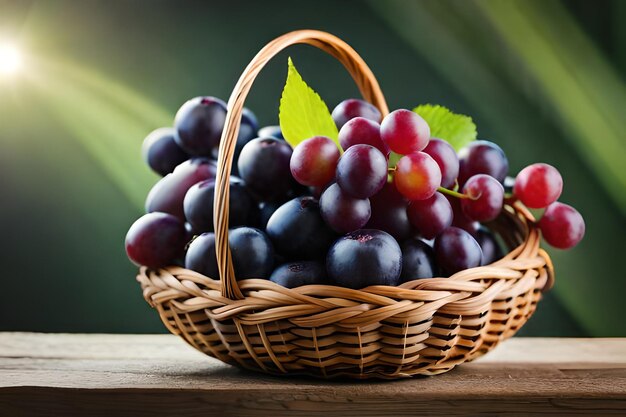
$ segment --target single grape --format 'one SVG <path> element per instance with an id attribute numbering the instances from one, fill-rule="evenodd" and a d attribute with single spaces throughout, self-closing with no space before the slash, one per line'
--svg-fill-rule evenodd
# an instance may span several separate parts
<path id="1" fill-rule="evenodd" d="M 241 122 L 234 153 L 233 162 L 231 169 L 231 175 L 239 176 L 237 163 L 240 154 L 243 148 L 247 143 L 256 138 L 259 137 L 258 132 L 258 122 L 256 116 L 252 111 L 244 107 L 242 113 Z M 214 158 L 217 159 L 219 152 L 219 146 L 213 149 Z"/>
<path id="2" fill-rule="evenodd" d="M 375 121 L 360 117 L 355 117 L 344 124 L 339 133 L 338 138 L 341 146 L 344 150 L 348 150 L 351 146 L 359 144 L 364 144 L 373 146 L 379 150 L 387 159 L 390 152 L 389 148 L 382 139 L 380 135 L 380 125 Z"/>
<path id="3" fill-rule="evenodd" d="M 381 113 L 375 106 L 363 100 L 357 99 L 347 99 L 338 104 L 334 109 L 332 113 L 332 117 L 336 124 L 338 129 L 340 129 L 350 120 L 356 117 L 362 117 L 379 123 L 381 119 Z"/>
<path id="4" fill-rule="evenodd" d="M 175 138 L 176 133 L 174 129 L 165 127 L 154 130 L 144 140 L 142 147 L 142 154 L 145 162 L 152 170 L 162 176 L 169 174 L 181 163 L 189 159 L 189 155 L 176 143 Z"/>
<path id="5" fill-rule="evenodd" d="M 437 270 L 434 258 L 434 253 L 432 248 L 425 242 L 417 238 L 412 238 L 401 244 L 402 256 L 402 265 L 401 282 L 406 282 L 418 279 L 436 277 Z"/>
<path id="6" fill-rule="evenodd" d="M 477 233 L 476 239 L 480 246 L 482 251 L 481 265 L 488 265 L 502 258 L 504 255 L 503 251 L 500 245 L 491 231 L 485 227 L 480 227 Z"/>
<path id="7" fill-rule="evenodd" d="M 435 257 L 438 265 L 444 272 L 451 275 L 462 270 L 480 266 L 482 258 L 482 250 L 476 240 L 467 232 L 461 229 L 454 227 L 449 227 L 436 238 L 434 247 Z"/>
<path id="8" fill-rule="evenodd" d="M 192 186 L 187 192 L 183 203 L 185 216 L 187 220 L 197 232 L 210 232 L 214 230 L 214 219 L 213 215 L 215 184 L 215 180 L 206 180 Z M 236 177 L 231 176 L 229 188 L 229 227 L 242 226 L 250 223 L 257 208 L 243 181 Z"/>
<path id="9" fill-rule="evenodd" d="M 185 219 L 183 205 L 184 198 L 188 190 L 195 184 L 201 181 L 211 179 L 215 179 L 217 168 L 214 162 L 207 158 L 192 158 L 176 167 L 174 171 L 157 182 L 150 191 L 146 200 L 146 212 L 164 212 L 174 215 L 184 221 Z"/>
<path id="10" fill-rule="evenodd" d="M 358 289 L 374 285 L 398 286 L 402 267 L 402 255 L 400 247 L 394 238 L 386 232 L 372 229 L 362 229 L 350 233 L 338 239 L 329 250 L 326 261 L 327 271 L 332 282 L 340 286 L 354 289 Z"/>
<path id="11" fill-rule="evenodd" d="M 362 228 L 369 221 L 371 214 L 371 209 L 370 202 L 367 198 L 363 199 L 354 198 L 341 189 L 336 182 L 326 189 L 322 195 L 320 201 L 320 208 L 321 216 L 330 227 L 335 231 L 339 233 L 347 233 Z"/>
<path id="12" fill-rule="evenodd" d="M 460 202 L 463 211 L 467 217 L 475 221 L 484 222 L 490 221 L 496 218 L 502 210 L 504 198 L 504 189 L 501 183 L 491 176 L 484 174 L 478 174 L 469 178 L 463 187 L 463 193 L 470 198 L 462 198 Z"/>
<path id="13" fill-rule="evenodd" d="M 270 280 L 286 288 L 295 288 L 306 285 L 325 285 L 329 284 L 325 264 L 319 261 L 299 261 L 295 262 L 291 262 L 281 265 L 273 271 Z"/>
<path id="14" fill-rule="evenodd" d="M 202 233 L 193 240 L 189 246 L 185 258 L 185 268 L 195 271 L 205 276 L 218 281 L 220 279 L 216 256 L 215 236 L 214 233 Z"/>
<path id="15" fill-rule="evenodd" d="M 446 195 L 446 198 L 450 204 L 453 212 L 452 226 L 457 227 L 464 230 L 469 233 L 476 238 L 478 230 L 480 226 L 478 222 L 471 219 L 467 217 L 463 211 L 461 205 L 460 198 L 452 196 Z"/>
<path id="16" fill-rule="evenodd" d="M 426 121 L 420 116 L 414 112 L 404 109 L 400 109 L 392 112 L 384 118 L 381 124 L 380 131 L 381 137 L 392 151 L 401 155 L 406 155 L 418 152 L 422 150 L 427 146 L 430 136 L 430 128 Z"/>
<path id="17" fill-rule="evenodd" d="M 453 216 L 452 208 L 448 200 L 443 194 L 436 192 L 433 196 L 424 200 L 415 200 L 410 202 L 407 212 L 409 220 L 413 226 L 417 229 L 421 236 L 427 239 L 433 239 L 452 224 Z"/>
<path id="18" fill-rule="evenodd" d="M 421 152 L 416 152 L 403 157 L 398 161 L 394 175 L 394 183 L 400 193 L 410 200 L 423 200 L 431 197 L 437 190 L 441 183 L 441 172 L 439 167 L 433 158 L 428 154 Z"/>
<path id="19" fill-rule="evenodd" d="M 267 279 L 271 275 L 274 259 L 274 250 L 271 242 L 265 233 L 257 229 L 249 227 L 239 227 L 229 231 L 229 244 L 231 251 L 234 270 L 237 280 L 253 278 L 258 278 Z"/>
<path id="20" fill-rule="evenodd" d="M 214 97 L 196 97 L 189 100 L 183 104 L 176 114 L 174 124 L 177 132 L 176 139 L 177 143 L 188 153 L 192 155 L 203 156 L 210 156 L 214 148 L 218 146 L 224 125 L 227 110 L 226 103 L 219 99 Z"/>
<path id="21" fill-rule="evenodd" d="M 269 126 L 265 126 L 258 130 L 258 136 L 261 137 L 272 137 L 278 139 L 284 140 L 284 137 L 280 128 L 281 127 L 276 125 L 273 125 Z"/>
<path id="22" fill-rule="evenodd" d="M 273 138 L 256 138 L 245 145 L 238 160 L 238 167 L 240 176 L 249 188 L 263 201 L 275 200 L 286 195 L 294 185 L 289 166 L 292 150 L 287 142 Z"/>
<path id="23" fill-rule="evenodd" d="M 459 157 L 460 165 L 458 182 L 461 188 L 469 178 L 478 174 L 484 174 L 492 176 L 497 180 L 502 183 L 507 175 L 509 166 L 508 160 L 503 150 L 495 143 L 483 140 L 471 142 L 471 143 L 459 151 Z"/>
<path id="24" fill-rule="evenodd" d="M 334 179 L 338 161 L 340 157 L 340 153 L 339 149 L 335 143 L 327 137 L 321 136 L 316 136 L 303 141 L 298 144 L 293 151 L 290 161 L 290 169 L 294 179 L 300 184 L 308 186 L 324 186 Z"/>
<path id="25" fill-rule="evenodd" d="M 423 152 L 428 154 L 437 162 L 442 174 L 441 186 L 445 188 L 452 189 L 456 182 L 459 172 L 459 159 L 453 147 L 447 142 L 441 139 L 435 138 L 431 138 Z"/>
<path id="26" fill-rule="evenodd" d="M 569 249 L 577 245 L 583 239 L 585 232 L 585 223 L 583 218 L 577 210 L 567 204 L 556 202 L 548 206 L 545 211 L 538 224 L 541 230 L 543 236 L 547 243 L 556 248 L 561 249 Z"/>
<path id="27" fill-rule="evenodd" d="M 158 268 L 170 265 L 183 253 L 187 235 L 183 221 L 176 217 L 165 213 L 150 213 L 144 215 L 134 222 L 127 233 L 125 241 L 125 247 L 127 255 L 132 262 L 152 268 Z"/>
<path id="28" fill-rule="evenodd" d="M 270 218 L 273 214 L 284 202 L 280 202 L 274 201 L 276 202 L 263 202 L 258 204 L 258 210 L 255 211 L 257 215 L 257 221 L 252 223 L 257 225 L 260 229 L 264 230 L 265 229 Z"/>
<path id="29" fill-rule="evenodd" d="M 272 241 L 277 252 L 291 259 L 310 260 L 321 259 L 325 254 L 337 235 L 328 227 L 321 216 L 319 204 L 313 197 L 300 197 L 289 201 L 277 209 L 270 218 L 267 224 L 266 231 Z"/>
<path id="30" fill-rule="evenodd" d="M 370 198 L 371 208 L 372 213 L 369 221 L 365 227 L 369 229 L 377 229 L 382 230 L 390 234 L 398 241 L 402 241 L 410 236 L 412 230 L 407 213 L 408 202 L 397 190 L 393 183 L 387 183 L 379 193 Z"/>
<path id="31" fill-rule="evenodd" d="M 515 181 L 514 189 L 514 193 L 517 198 L 529 208 L 544 208 L 556 201 L 561 194 L 563 186 L 563 180 L 558 170 L 552 166 L 544 163 L 535 163 L 524 168 L 518 175 Z"/>
<path id="32" fill-rule="evenodd" d="M 386 183 L 388 175 L 387 165 L 387 161 L 385 157 L 379 150 L 372 146 L 363 144 L 359 144 L 351 147 L 342 155 L 337 165 L 336 174 L 336 181 L 343 191 L 356 198 L 368 198 L 379 192 Z"/>

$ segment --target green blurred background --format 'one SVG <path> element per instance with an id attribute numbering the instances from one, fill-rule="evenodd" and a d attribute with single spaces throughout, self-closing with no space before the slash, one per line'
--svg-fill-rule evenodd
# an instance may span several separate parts
<path id="1" fill-rule="evenodd" d="M 25 63 L 19 74 L 0 76 L 0 330 L 91 332 L 164 332 L 156 313 L 148 308 L 134 279 L 137 269 L 125 258 L 123 240 L 128 226 L 141 214 L 145 195 L 157 178 L 142 163 L 139 149 L 144 136 L 154 128 L 171 124 L 175 111 L 186 99 L 199 95 L 213 95 L 226 99 L 244 67 L 260 47 L 283 32 L 303 28 L 324 29 L 339 36 L 360 52 L 377 76 L 392 108 L 411 107 L 421 103 L 438 103 L 474 117 L 481 138 L 497 141 L 509 155 L 512 174 L 533 161 L 549 162 L 560 169 L 566 183 L 562 200 L 579 208 L 587 222 L 587 238 L 570 252 L 551 251 L 557 272 L 556 286 L 521 332 L 526 335 L 579 336 L 626 336 L 626 268 L 621 257 L 626 255 L 626 24 L 626 0 L 369 1 L 110 1 L 0 1 L 0 44 L 8 38 L 21 46 Z M 358 93 L 343 68 L 322 53 L 302 45 L 280 55 L 260 76 L 247 103 L 263 124 L 275 124 L 288 55 L 292 56 L 304 77 L 331 106 Z"/>

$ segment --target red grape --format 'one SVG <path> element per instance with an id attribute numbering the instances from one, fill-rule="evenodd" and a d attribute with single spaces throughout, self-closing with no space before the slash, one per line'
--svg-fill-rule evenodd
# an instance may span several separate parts
<path id="1" fill-rule="evenodd" d="M 430 128 L 426 121 L 420 116 L 414 112 L 404 109 L 400 109 L 392 112 L 383 119 L 380 130 L 381 136 L 383 140 L 389 147 L 392 151 L 402 155 L 406 155 L 420 151 L 424 149 L 428 143 L 430 136 Z"/>
<path id="2" fill-rule="evenodd" d="M 337 145 L 329 138 L 322 136 L 317 136 L 306 140 L 297 145 L 294 150 L 290 160 L 290 169 L 293 176 L 300 184 L 308 186 L 324 186 L 334 179 L 337 165 L 340 155 Z"/>
<path id="3" fill-rule="evenodd" d="M 460 168 L 458 180 L 460 186 L 464 185 L 465 181 L 476 174 L 486 174 L 491 176 L 502 183 L 507 175 L 509 166 L 507 157 L 503 151 L 499 146 L 492 142 L 481 140 L 471 143 L 459 151 Z"/>
<path id="4" fill-rule="evenodd" d="M 544 208 L 556 201 L 561 194 L 563 186 L 563 180 L 558 170 L 552 166 L 544 163 L 536 163 L 526 167 L 520 172 L 515 180 L 514 193 L 517 198 L 529 208 Z"/>
<path id="5" fill-rule="evenodd" d="M 580 213 L 572 207 L 564 203 L 556 202 L 548 206 L 545 211 L 538 224 L 541 230 L 543 236 L 547 243 L 556 248 L 561 249 L 568 249 L 577 245 L 583 239 L 585 232 L 585 223 Z"/>
<path id="6" fill-rule="evenodd" d="M 451 205 L 443 194 L 436 192 L 433 196 L 424 200 L 415 200 L 410 202 L 407 212 L 409 220 L 413 226 L 417 228 L 418 232 L 426 239 L 433 239 L 452 224 L 453 214 Z"/>
<path id="7" fill-rule="evenodd" d="M 387 158 L 390 152 L 388 147 L 383 141 L 380 135 L 380 126 L 378 122 L 361 117 L 357 117 L 350 120 L 340 129 L 338 138 L 341 146 L 345 150 L 356 144 L 367 144 L 375 147 Z"/>
<path id="8" fill-rule="evenodd" d="M 381 119 L 381 112 L 373 105 L 363 100 L 357 99 L 347 99 L 338 104 L 334 109 L 332 113 L 332 116 L 339 130 L 350 120 L 357 117 L 362 117 L 379 123 Z"/>
<path id="9" fill-rule="evenodd" d="M 184 223 L 178 218 L 172 215 L 164 213 L 149 213 L 144 215 L 134 222 L 128 231 L 126 236 L 125 243 L 126 252 L 130 260 L 139 265 L 143 265 L 153 268 L 157 268 L 167 266 L 173 263 L 175 259 L 183 253 L 184 247 L 187 242 L 187 233 Z"/>
<path id="10" fill-rule="evenodd" d="M 371 207 L 370 202 L 367 198 L 363 199 L 354 198 L 343 191 L 337 183 L 333 184 L 324 191 L 320 199 L 320 211 L 323 219 L 333 230 L 339 233 L 347 233 L 362 228 L 369 221 L 371 214 Z"/>
<path id="11" fill-rule="evenodd" d="M 394 175 L 394 182 L 399 192 L 407 198 L 411 200 L 423 200 L 432 196 L 441 184 L 441 170 L 433 158 L 428 154 L 421 152 L 416 152 L 403 157 L 398 161 Z"/>
<path id="12" fill-rule="evenodd" d="M 436 138 L 431 138 L 423 152 L 428 154 L 436 161 L 440 168 L 442 176 L 441 185 L 442 187 L 451 189 L 455 185 L 459 172 L 459 159 L 453 147 L 446 141 Z"/>
<path id="13" fill-rule="evenodd" d="M 476 240 L 467 232 L 461 229 L 454 227 L 449 227 L 436 238 L 434 247 L 435 255 L 438 265 L 446 273 L 451 275 L 462 270 L 479 266 L 482 259 L 482 250 Z"/>
<path id="14" fill-rule="evenodd" d="M 398 191 L 393 183 L 387 183 L 379 193 L 370 198 L 371 208 L 372 212 L 370 220 L 366 226 L 369 229 L 377 229 L 382 230 L 392 235 L 396 240 L 401 241 L 409 237 L 411 233 L 411 226 L 408 218 L 407 211 L 408 202 Z"/>
<path id="15" fill-rule="evenodd" d="M 483 174 L 479 174 L 473 176 L 468 179 L 463 188 L 463 193 L 470 198 L 462 198 L 460 202 L 463 211 L 467 217 L 473 220 L 481 222 L 486 222 L 495 219 L 500 213 L 503 207 L 504 193 L 504 189 L 501 183 L 491 176 Z"/>
<path id="16" fill-rule="evenodd" d="M 337 184 L 348 194 L 357 198 L 368 198 L 380 191 L 387 181 L 388 173 L 388 169 L 387 161 L 384 155 L 373 146 L 363 144 L 359 144 L 351 147 L 343 154 L 337 165 L 336 176 Z"/>

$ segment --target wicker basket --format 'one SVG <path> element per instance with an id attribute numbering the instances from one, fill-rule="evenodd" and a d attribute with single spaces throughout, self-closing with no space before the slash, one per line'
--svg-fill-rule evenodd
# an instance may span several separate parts
<path id="1" fill-rule="evenodd" d="M 491 265 L 462 271 L 450 277 L 414 280 L 398 287 L 374 286 L 359 290 L 317 285 L 288 289 L 263 279 L 235 280 L 228 242 L 229 175 L 244 101 L 256 76 L 271 58 L 288 46 L 301 43 L 312 45 L 330 54 L 342 63 L 353 77 L 364 98 L 378 107 L 384 116 L 389 112 L 378 83 L 364 61 L 344 42 L 328 33 L 305 30 L 286 34 L 271 42 L 261 50 L 244 71 L 229 100 L 227 117 L 219 151 L 216 194 L 214 211 L 217 253 L 221 281 L 176 266 L 157 270 L 142 267 L 138 276 L 146 301 L 157 310 L 166 327 L 198 350 L 227 363 L 272 374 L 305 374 L 328 378 L 342 376 L 357 378 L 395 378 L 443 373 L 462 363 L 479 357 L 516 332 L 533 313 L 543 291 L 549 289 L 553 282 L 553 269 L 548 255 L 539 247 L 540 239 L 531 214 L 520 205 L 506 205 L 502 215 L 489 226 L 503 238 L 511 250 L 504 258 Z"/>

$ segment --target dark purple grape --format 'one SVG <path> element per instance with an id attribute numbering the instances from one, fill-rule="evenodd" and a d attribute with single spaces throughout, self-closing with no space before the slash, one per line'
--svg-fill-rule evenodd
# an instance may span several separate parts
<path id="1" fill-rule="evenodd" d="M 339 286 L 355 289 L 359 289 L 373 285 L 398 286 L 402 267 L 402 255 L 400 247 L 394 238 L 386 232 L 372 229 L 362 229 L 350 233 L 338 239 L 329 250 L 326 262 L 327 271 L 332 282 Z"/>
<path id="2" fill-rule="evenodd" d="M 219 99 L 214 97 L 196 97 L 183 104 L 176 114 L 174 124 L 177 132 L 176 139 L 178 144 L 187 152 L 192 155 L 203 156 L 211 156 L 212 150 L 218 146 L 224 125 L 227 110 L 226 103 Z"/>
<path id="3" fill-rule="evenodd" d="M 452 208 L 448 200 L 443 194 L 436 192 L 430 199 L 410 201 L 407 213 L 409 220 L 413 226 L 417 229 L 421 236 L 427 239 L 433 239 L 452 224 L 453 216 Z"/>
<path id="4" fill-rule="evenodd" d="M 379 150 L 387 159 L 391 150 L 388 147 L 383 141 L 380 135 L 380 126 L 377 122 L 361 117 L 356 117 L 345 123 L 339 132 L 338 138 L 341 146 L 344 150 L 348 150 L 351 146 L 359 144 L 365 144 L 373 146 Z"/>
<path id="5" fill-rule="evenodd" d="M 216 256 L 215 236 L 214 233 L 204 233 L 195 238 L 188 247 L 185 259 L 185 268 L 195 271 L 205 276 L 216 280 L 220 280 Z"/>
<path id="6" fill-rule="evenodd" d="M 462 192 L 469 197 L 460 200 L 462 210 L 467 217 L 473 220 L 483 222 L 491 221 L 497 217 L 502 210 L 504 199 L 504 189 L 501 183 L 491 176 L 483 174 L 478 174 L 469 178 L 463 187 Z"/>
<path id="7" fill-rule="evenodd" d="M 280 128 L 281 127 L 276 125 L 272 125 L 270 126 L 266 126 L 259 129 L 258 134 L 259 137 L 272 137 L 278 139 L 284 140 L 284 137 Z"/>
<path id="8" fill-rule="evenodd" d="M 181 220 L 174 216 L 164 213 L 150 213 L 144 215 L 134 222 L 128 231 L 126 236 L 125 243 L 126 253 L 130 260 L 138 265 L 143 265 L 152 268 L 158 268 L 170 265 L 183 253 L 187 235 L 184 224 Z"/>
<path id="9" fill-rule="evenodd" d="M 229 244 L 231 251 L 235 277 L 239 280 L 243 279 L 256 278 L 267 279 L 271 275 L 274 259 L 274 252 L 273 247 L 269 239 L 265 233 L 257 229 L 248 227 L 239 227 L 229 231 Z"/>
<path id="10" fill-rule="evenodd" d="M 287 194 L 294 185 L 290 170 L 290 159 L 293 151 L 287 142 L 273 138 L 256 138 L 245 145 L 239 157 L 238 164 L 239 174 L 251 191 L 257 195 L 263 201 L 279 199 Z"/>
<path id="11" fill-rule="evenodd" d="M 492 263 L 500 259 L 504 256 L 503 251 L 500 245 L 491 231 L 485 227 L 480 227 L 477 233 L 476 239 L 480 246 L 482 251 L 481 265 L 487 265 Z"/>
<path id="12" fill-rule="evenodd" d="M 146 212 L 165 212 L 176 216 L 184 221 L 185 219 L 183 205 L 184 198 L 188 190 L 195 184 L 202 181 L 210 179 L 215 179 L 217 168 L 214 162 L 207 158 L 192 158 L 176 167 L 173 173 L 169 174 L 154 185 L 148 195 L 146 202 Z"/>
<path id="13" fill-rule="evenodd" d="M 258 213 L 257 221 L 254 224 L 258 225 L 259 228 L 263 230 L 265 229 L 270 218 L 277 209 L 284 203 L 282 202 L 265 202 L 259 204 L 257 213 Z"/>
<path id="14" fill-rule="evenodd" d="M 433 249 L 425 242 L 417 238 L 412 238 L 401 244 L 402 256 L 402 266 L 401 281 L 406 282 L 419 279 L 435 277 L 437 272 Z"/>
<path id="15" fill-rule="evenodd" d="M 436 238 L 434 248 L 435 255 L 438 266 L 448 275 L 452 275 L 463 270 L 479 266 L 482 259 L 482 250 L 476 240 L 467 232 L 461 229 L 454 227 L 449 227 Z"/>
<path id="16" fill-rule="evenodd" d="M 371 145 L 359 144 L 350 147 L 341 157 L 337 165 L 336 174 L 336 181 L 343 191 L 352 196 L 361 199 L 368 198 L 379 192 L 387 182 L 387 160 L 383 154 L 377 149 Z"/>
<path id="17" fill-rule="evenodd" d="M 363 199 L 354 198 L 346 193 L 335 183 L 328 187 L 323 193 L 320 199 L 320 210 L 322 217 L 329 226 L 335 231 L 339 233 L 347 233 L 362 228 L 369 221 L 371 214 L 370 202 L 367 198 Z"/>
<path id="18" fill-rule="evenodd" d="M 402 241 L 409 237 L 412 230 L 407 213 L 408 202 L 396 189 L 392 183 L 387 183 L 379 193 L 370 198 L 371 208 L 372 213 L 370 219 L 366 227 L 370 229 L 377 229 L 382 230 L 390 234 L 398 241 Z"/>
<path id="19" fill-rule="evenodd" d="M 213 213 L 215 186 L 215 180 L 207 180 L 196 184 L 189 189 L 184 199 L 184 211 L 186 219 L 193 227 L 197 232 L 209 232 L 214 230 L 214 222 Z M 256 205 L 249 193 L 243 181 L 236 177 L 230 176 L 229 215 L 229 227 L 242 226 L 248 224 L 252 220 Z"/>
<path id="20" fill-rule="evenodd" d="M 325 285 L 329 284 L 325 264 L 319 261 L 299 261 L 295 262 L 291 262 L 281 265 L 273 271 L 270 280 L 286 288 L 295 288 L 306 285 Z"/>
<path id="21" fill-rule="evenodd" d="M 311 260 L 323 258 L 326 252 L 336 237 L 335 233 L 327 226 L 320 214 L 319 203 L 312 197 L 300 197 L 289 201 L 277 209 L 270 218 L 266 226 L 267 233 L 272 241 L 277 252 L 291 259 Z"/>
<path id="22" fill-rule="evenodd" d="M 508 160 L 503 150 L 497 144 L 487 141 L 482 140 L 472 142 L 458 152 L 460 165 L 458 182 L 460 186 L 464 185 L 467 180 L 471 177 L 478 174 L 484 174 L 492 176 L 497 180 L 502 183 L 507 175 L 509 166 Z"/>
<path id="23" fill-rule="evenodd" d="M 461 207 L 460 198 L 452 196 L 446 195 L 446 197 L 452 208 L 453 214 L 452 226 L 457 227 L 464 230 L 469 233 L 475 238 L 480 225 L 478 222 L 468 218 L 463 211 Z"/>
<path id="24" fill-rule="evenodd" d="M 256 138 L 259 137 L 258 132 L 258 122 L 256 117 L 252 111 L 244 107 L 242 113 L 241 122 L 234 153 L 233 162 L 231 169 L 231 175 L 239 176 L 237 163 L 239 156 L 243 148 L 247 143 Z M 215 148 L 213 153 L 216 160 L 219 152 L 219 148 Z"/>
<path id="25" fill-rule="evenodd" d="M 332 113 L 332 116 L 338 128 L 341 129 L 346 122 L 356 117 L 362 117 L 380 123 L 382 117 L 380 111 L 373 105 L 363 100 L 357 99 L 347 99 L 338 104 L 334 109 Z"/>
<path id="26" fill-rule="evenodd" d="M 175 142 L 175 129 L 166 127 L 153 130 L 144 140 L 142 147 L 142 154 L 145 162 L 152 170 L 162 176 L 164 176 L 172 172 L 178 165 L 187 160 L 190 156 Z"/>
<path id="27" fill-rule="evenodd" d="M 436 138 L 431 138 L 423 152 L 429 154 L 436 162 L 439 166 L 442 173 L 441 186 L 445 188 L 452 189 L 454 186 L 459 173 L 459 159 L 453 147 L 446 141 Z"/>

